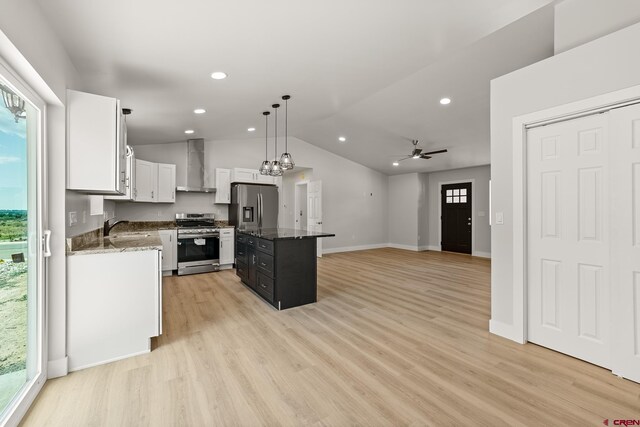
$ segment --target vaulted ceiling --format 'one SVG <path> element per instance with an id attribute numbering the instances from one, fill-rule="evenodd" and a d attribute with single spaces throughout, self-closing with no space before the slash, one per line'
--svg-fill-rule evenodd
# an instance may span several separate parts
<path id="1" fill-rule="evenodd" d="M 106 2 L 67 0 L 38 0 L 41 7 L 64 44 L 84 83 L 84 90 L 120 98 L 124 106 L 135 110 L 128 120 L 129 138 L 134 145 L 185 140 L 184 129 L 195 129 L 194 137 L 209 139 L 243 139 L 255 137 L 258 150 L 264 130 L 261 113 L 284 94 L 290 94 L 290 134 L 345 157 L 388 174 L 448 169 L 489 163 L 489 80 L 547 57 L 553 54 L 553 11 L 549 0 L 341 0 L 312 1 L 308 0 L 237 1 L 187 0 L 176 2 L 113 0 Z M 427 150 L 445 148 L 451 151 L 428 160 L 407 160 L 394 168 L 392 161 L 410 152 L 413 137 Z M 210 79 L 212 71 L 225 71 L 229 76 L 223 80 Z M 453 100 L 449 106 L 439 105 L 439 99 L 446 96 Z M 194 115 L 194 108 L 206 108 L 206 114 Z M 346 136 L 346 142 L 340 144 L 338 136 Z M 256 133 L 247 133 L 249 127 L 257 128 Z"/>

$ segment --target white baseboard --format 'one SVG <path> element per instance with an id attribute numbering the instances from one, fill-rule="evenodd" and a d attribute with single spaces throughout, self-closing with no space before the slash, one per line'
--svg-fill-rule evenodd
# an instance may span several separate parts
<path id="1" fill-rule="evenodd" d="M 472 256 L 487 258 L 491 258 L 491 254 L 490 252 L 476 251 L 472 253 Z"/>
<path id="2" fill-rule="evenodd" d="M 50 379 L 65 376 L 68 374 L 68 357 L 64 357 L 56 360 L 52 360 L 48 361 L 47 366 L 47 377 Z"/>
<path id="3" fill-rule="evenodd" d="M 323 248 L 323 254 L 327 254 L 345 252 L 358 251 L 363 250 L 376 249 L 388 247 L 388 244 L 373 244 L 371 245 L 349 246 L 350 247 L 327 248 Z"/>
<path id="4" fill-rule="evenodd" d="M 507 324 L 502 322 L 491 319 L 489 323 L 489 329 L 490 333 L 503 337 L 521 344 L 525 344 L 525 341 L 521 331 L 515 329 L 514 325 Z"/>
<path id="5" fill-rule="evenodd" d="M 400 244 L 393 243 L 389 243 L 388 245 L 387 243 L 387 247 L 412 251 L 419 251 L 419 248 L 416 244 L 416 246 Z"/>
<path id="6" fill-rule="evenodd" d="M 426 245 L 426 250 L 433 251 L 441 251 L 441 247 L 440 246 L 428 245 L 427 247 Z"/>
<path id="7" fill-rule="evenodd" d="M 97 362 L 79 366 L 72 367 L 69 372 L 73 372 L 109 363 L 144 354 L 151 353 L 151 348 L 143 350 L 137 351 L 130 354 L 123 355 Z"/>

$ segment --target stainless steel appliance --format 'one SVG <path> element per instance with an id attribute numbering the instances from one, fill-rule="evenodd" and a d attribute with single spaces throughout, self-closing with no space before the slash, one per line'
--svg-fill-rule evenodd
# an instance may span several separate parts
<path id="1" fill-rule="evenodd" d="M 215 227 L 214 213 L 176 213 L 177 237 L 178 275 L 183 275 L 215 271 L 219 271 L 219 228 Z"/>
<path id="2" fill-rule="evenodd" d="M 261 185 L 234 183 L 231 187 L 231 203 L 229 206 L 229 223 L 239 229 L 255 228 L 266 229 L 277 228 L 278 212 L 278 188 L 273 185 Z"/>

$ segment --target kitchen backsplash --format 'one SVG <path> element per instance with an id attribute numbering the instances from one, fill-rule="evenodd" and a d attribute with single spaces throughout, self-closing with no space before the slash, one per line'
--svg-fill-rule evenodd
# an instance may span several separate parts
<path id="1" fill-rule="evenodd" d="M 215 195 L 210 193 L 189 193 L 177 192 L 175 203 L 150 203 L 116 202 L 115 217 L 119 220 L 142 221 L 169 221 L 175 219 L 175 214 L 184 212 L 189 213 L 213 212 L 219 220 L 228 220 L 228 205 L 214 204 L 214 199 Z"/>

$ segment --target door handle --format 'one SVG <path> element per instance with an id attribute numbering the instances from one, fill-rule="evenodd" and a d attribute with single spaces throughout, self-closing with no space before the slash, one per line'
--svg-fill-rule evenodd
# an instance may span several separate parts
<path id="1" fill-rule="evenodd" d="M 46 257 L 50 257 L 51 255 L 50 239 L 51 237 L 51 230 L 44 230 L 43 239 L 44 247 L 44 251 L 43 256 Z"/>

